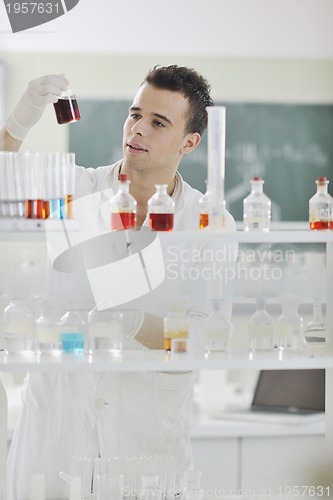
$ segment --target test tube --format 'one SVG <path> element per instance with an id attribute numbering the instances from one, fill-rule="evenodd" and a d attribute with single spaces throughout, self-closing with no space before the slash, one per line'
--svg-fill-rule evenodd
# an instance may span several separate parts
<path id="1" fill-rule="evenodd" d="M 26 218 L 39 219 L 44 219 L 44 200 L 45 196 L 44 189 L 44 180 L 43 169 L 40 161 L 40 157 L 38 153 L 32 153 L 26 152 L 22 158 L 25 176 L 26 190 L 26 196 L 25 194 L 26 201 L 25 214 Z"/>
<path id="2" fill-rule="evenodd" d="M 21 163 L 21 158 L 18 153 L 10 152 L 0 152 L 0 216 L 5 217 L 24 217 L 24 206 L 25 202 L 24 187 L 24 174 Z"/>
<path id="3" fill-rule="evenodd" d="M 64 155 L 65 167 L 65 196 L 66 218 L 69 219 L 73 219 L 74 217 L 73 208 L 74 204 L 75 180 L 75 153 L 67 153 Z"/>
<path id="4" fill-rule="evenodd" d="M 224 229 L 225 201 L 224 191 L 225 189 L 225 142 L 226 120 L 226 108 L 222 106 L 211 106 L 206 108 L 208 115 L 208 170 L 207 189 L 210 194 L 209 199 L 209 218 L 208 227 L 215 229 Z"/>

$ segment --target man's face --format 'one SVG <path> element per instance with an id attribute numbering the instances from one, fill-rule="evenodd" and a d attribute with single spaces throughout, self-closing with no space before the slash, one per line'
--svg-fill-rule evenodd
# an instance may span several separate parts
<path id="1" fill-rule="evenodd" d="M 129 115 L 125 122 L 123 132 L 123 141 L 124 163 L 126 167 L 138 171 L 148 172 L 167 171 L 174 172 L 177 168 L 183 154 L 187 152 L 189 137 L 194 134 L 185 134 L 188 106 L 188 100 L 181 93 L 157 88 L 146 83 L 141 86 L 136 95 L 129 111 Z"/>

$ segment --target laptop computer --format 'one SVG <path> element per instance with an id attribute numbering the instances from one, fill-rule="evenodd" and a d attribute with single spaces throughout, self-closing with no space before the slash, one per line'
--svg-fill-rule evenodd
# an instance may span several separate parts
<path id="1" fill-rule="evenodd" d="M 292 369 L 290 370 L 261 370 L 257 380 L 252 401 L 250 408 L 237 410 L 220 412 L 217 418 L 223 419 L 244 420 L 258 422 L 287 423 L 301 423 L 317 421 L 323 419 L 325 410 L 325 369 Z"/>

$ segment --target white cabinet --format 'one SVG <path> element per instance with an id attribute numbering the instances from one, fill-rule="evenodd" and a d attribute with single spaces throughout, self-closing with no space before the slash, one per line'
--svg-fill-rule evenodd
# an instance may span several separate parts
<path id="1" fill-rule="evenodd" d="M 66 370 L 71 371 L 89 370 L 94 371 L 173 371 L 230 369 L 234 370 L 304 368 L 325 368 L 327 375 L 326 381 L 327 389 L 326 412 L 327 416 L 326 443 L 333 454 L 333 334 L 333 232 L 287 231 L 272 231 L 268 233 L 211 233 L 203 232 L 159 234 L 160 239 L 163 244 L 169 243 L 175 245 L 180 241 L 217 241 L 237 242 L 241 244 L 282 244 L 291 245 L 302 243 L 309 245 L 326 244 L 327 258 L 327 307 L 326 322 L 331 341 L 326 352 L 318 355 L 307 352 L 285 351 L 273 351 L 269 353 L 257 353 L 250 355 L 248 351 L 235 351 L 228 354 L 188 354 L 175 358 L 160 351 L 132 351 L 124 352 L 122 358 L 115 361 L 96 356 L 91 357 L 87 356 L 80 359 L 70 355 L 60 359 L 47 360 L 43 359 L 24 359 L 19 356 L 8 359 L 0 352 L 0 371 L 25 371 L 29 370 L 48 371 Z M 242 475 L 245 479 L 255 474 L 255 469 L 261 454 L 268 459 L 263 461 L 268 475 L 272 472 L 268 467 L 277 468 L 291 456 L 279 451 L 290 441 L 286 440 L 253 442 L 242 443 Z M 239 442 L 234 439 L 226 439 L 225 450 L 221 451 L 218 441 L 212 446 L 211 453 L 216 459 L 216 468 L 211 474 L 219 473 L 218 463 L 224 461 L 224 473 L 225 485 L 239 484 L 239 477 L 235 478 L 235 470 L 231 464 L 239 460 Z M 5 464 L 6 436 L 6 397 L 0 382 L 0 489 L 0 500 L 5 500 Z M 43 242 L 43 233 L 0 233 L 0 240 L 16 242 L 34 241 L 36 237 Z M 307 453 L 302 449 L 303 443 L 295 441 L 294 449 L 298 448 L 298 455 Z M 202 445 L 198 442 L 196 446 L 198 457 Z M 315 449 L 316 443 L 309 443 L 308 450 Z"/>

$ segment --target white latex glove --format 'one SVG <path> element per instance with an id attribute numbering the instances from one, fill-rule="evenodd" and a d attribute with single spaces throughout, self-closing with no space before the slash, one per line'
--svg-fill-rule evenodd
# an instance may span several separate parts
<path id="1" fill-rule="evenodd" d="M 24 140 L 31 127 L 40 119 L 47 105 L 48 104 L 57 102 L 62 92 L 68 88 L 69 81 L 63 74 L 57 75 L 46 75 L 30 81 L 26 89 L 11 115 L 5 120 L 5 127 L 11 136 L 18 140 Z"/>

